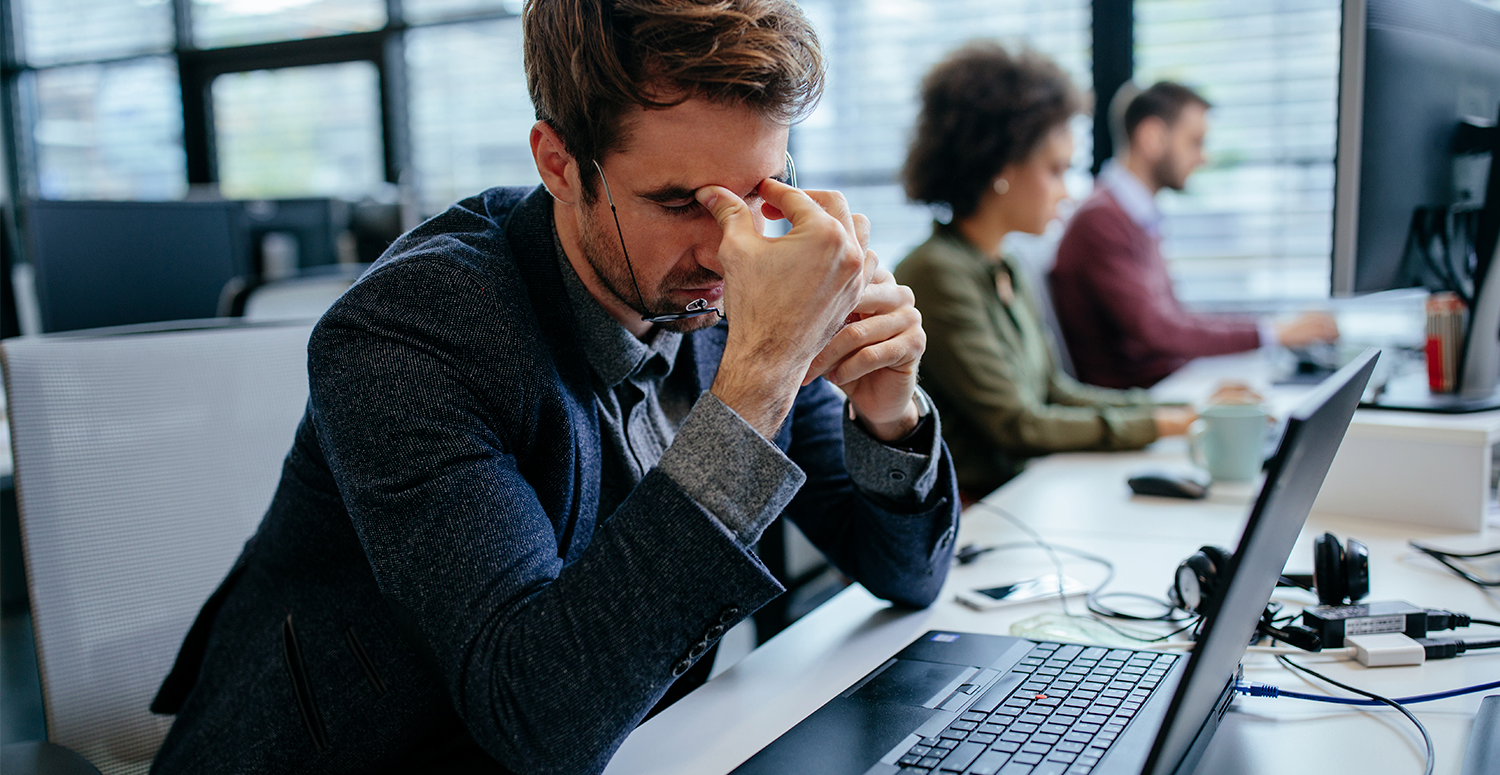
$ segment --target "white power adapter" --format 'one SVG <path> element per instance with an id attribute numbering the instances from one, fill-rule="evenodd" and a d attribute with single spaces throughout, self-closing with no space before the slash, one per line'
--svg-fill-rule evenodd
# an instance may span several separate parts
<path id="1" fill-rule="evenodd" d="M 1379 633 L 1377 634 L 1349 635 L 1345 637 L 1346 646 L 1352 648 L 1356 659 L 1362 664 L 1369 667 L 1421 665 L 1425 662 L 1425 652 L 1423 645 L 1403 633 Z"/>

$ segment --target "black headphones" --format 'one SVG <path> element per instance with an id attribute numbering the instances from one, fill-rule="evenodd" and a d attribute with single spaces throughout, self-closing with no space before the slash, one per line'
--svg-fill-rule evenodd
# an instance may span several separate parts
<path id="1" fill-rule="evenodd" d="M 1205 545 L 1179 565 L 1176 570 L 1172 586 L 1167 591 L 1168 598 L 1172 605 L 1191 613 L 1203 613 L 1207 602 L 1214 599 L 1219 586 L 1218 580 L 1226 571 L 1232 554 L 1217 546 Z"/>
<path id="2" fill-rule="evenodd" d="M 1321 605 L 1353 604 L 1369 594 L 1369 561 L 1367 547 L 1351 537 L 1342 547 L 1338 538 L 1330 532 L 1314 538 L 1314 574 L 1288 574 L 1281 577 L 1277 586 L 1289 586 L 1315 591 Z M 1189 612 L 1202 613 L 1204 604 L 1214 599 L 1232 555 L 1227 550 L 1214 546 L 1204 546 L 1178 566 L 1168 597 L 1172 604 Z"/>
<path id="3" fill-rule="evenodd" d="M 1313 584 L 1322 605 L 1354 604 L 1369 594 L 1369 560 L 1367 547 L 1355 539 L 1349 539 L 1341 550 L 1338 539 L 1331 533 L 1326 533 L 1314 540 L 1314 565 Z"/>
<path id="4" fill-rule="evenodd" d="M 1350 538 L 1343 547 L 1332 533 L 1325 533 L 1314 540 L 1314 574 L 1286 574 L 1278 580 L 1278 586 L 1290 586 L 1315 591 L 1322 605 L 1352 604 L 1364 598 L 1369 593 L 1369 567 L 1368 550 L 1361 542 Z M 1191 613 L 1205 614 L 1208 605 L 1216 603 L 1221 581 L 1233 556 L 1227 550 L 1211 545 L 1202 547 L 1178 566 L 1167 596 L 1173 605 Z M 1282 629 L 1275 628 L 1267 615 L 1257 629 L 1300 648 L 1315 651 L 1319 649 L 1318 638 L 1313 631 L 1300 625 L 1290 625 Z"/>

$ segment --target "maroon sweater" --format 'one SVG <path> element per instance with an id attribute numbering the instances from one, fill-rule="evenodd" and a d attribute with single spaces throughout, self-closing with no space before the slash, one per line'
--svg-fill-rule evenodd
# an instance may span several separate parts
<path id="1" fill-rule="evenodd" d="M 1050 281 L 1056 315 L 1080 381 L 1113 388 L 1150 387 L 1193 358 L 1249 350 L 1261 345 L 1255 319 L 1195 314 L 1185 310 L 1175 296 L 1158 241 L 1130 218 L 1107 189 L 1099 187 L 1072 217 L 1061 241 Z"/>

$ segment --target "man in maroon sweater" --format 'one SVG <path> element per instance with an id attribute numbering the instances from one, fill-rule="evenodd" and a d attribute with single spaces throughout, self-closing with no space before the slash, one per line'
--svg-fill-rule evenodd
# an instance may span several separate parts
<path id="1" fill-rule="evenodd" d="M 1160 216 L 1153 197 L 1163 187 L 1181 191 L 1192 171 L 1206 161 L 1203 152 L 1208 102 L 1185 86 L 1163 81 L 1135 95 L 1124 110 L 1123 127 L 1128 147 L 1122 158 L 1109 161 L 1099 174 L 1096 189 L 1072 217 L 1061 241 L 1050 280 L 1056 315 L 1080 380 L 1112 388 L 1149 387 L 1195 357 L 1244 351 L 1275 342 L 1291 348 L 1336 339 L 1338 331 L 1331 315 L 1309 312 L 1282 324 L 1256 318 L 1198 314 L 1186 310 L 1177 299 L 1160 249 Z"/>

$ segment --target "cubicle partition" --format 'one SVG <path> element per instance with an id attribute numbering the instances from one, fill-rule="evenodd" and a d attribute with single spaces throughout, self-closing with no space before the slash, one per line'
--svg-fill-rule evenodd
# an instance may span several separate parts
<path id="1" fill-rule="evenodd" d="M 220 292 L 229 280 L 248 271 L 247 241 L 237 238 L 243 231 L 241 207 L 236 202 L 113 202 L 33 201 L 25 209 L 26 258 L 32 266 L 42 330 L 47 333 L 128 324 L 216 317 Z"/>
<path id="2" fill-rule="evenodd" d="M 243 308 L 243 295 L 262 283 L 296 276 L 309 269 L 372 259 L 397 235 L 382 226 L 394 219 L 369 216 L 372 207 L 326 198 L 247 201 L 31 201 L 24 209 L 24 261 L 31 265 L 42 333 L 101 327 L 215 317 Z M 395 207 L 375 205 L 376 216 Z"/>

